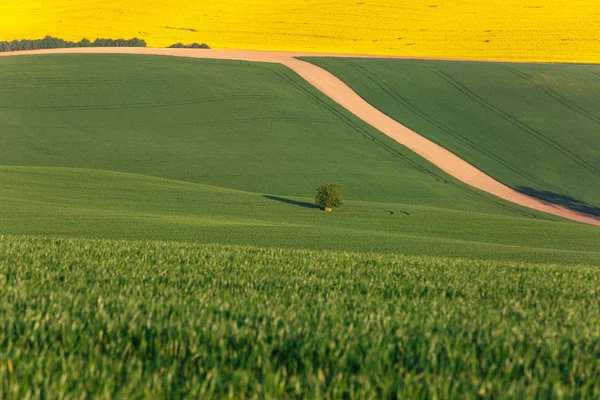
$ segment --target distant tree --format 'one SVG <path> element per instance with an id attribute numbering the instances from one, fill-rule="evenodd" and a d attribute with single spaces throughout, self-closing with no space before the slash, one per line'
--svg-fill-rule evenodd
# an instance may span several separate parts
<path id="1" fill-rule="evenodd" d="M 147 43 L 142 39 L 137 38 L 133 38 L 129 40 L 129 43 L 130 47 L 146 47 L 147 45 Z"/>
<path id="2" fill-rule="evenodd" d="M 34 41 L 35 43 L 35 49 L 47 49 L 60 48 L 64 48 L 68 47 L 67 42 L 66 43 L 63 39 L 55 38 L 54 38 L 50 36 L 47 36 L 43 39 Z"/>
<path id="3" fill-rule="evenodd" d="M 342 190 L 341 185 L 337 184 L 327 184 L 320 186 L 317 190 L 316 201 L 315 199 L 316 204 L 329 211 L 333 208 L 341 206 L 343 204 L 342 195 Z"/>
<path id="4" fill-rule="evenodd" d="M 28 50 L 64 48 L 83 47 L 146 47 L 146 42 L 142 39 L 136 38 L 128 39 L 115 39 L 117 40 L 99 38 L 92 42 L 85 38 L 78 42 L 68 41 L 50 36 L 46 36 L 45 38 L 32 40 L 26 39 L 20 40 L 14 40 L 10 42 L 0 42 L 0 52 Z"/>
<path id="5" fill-rule="evenodd" d="M 181 48 L 200 49 L 210 49 L 210 46 L 205 43 L 199 44 L 195 42 L 191 44 L 176 43 L 168 47 L 171 48 Z"/>
<path id="6" fill-rule="evenodd" d="M 92 43 L 92 47 L 110 47 L 110 43 L 111 44 L 108 39 L 98 38 L 93 41 Z"/>

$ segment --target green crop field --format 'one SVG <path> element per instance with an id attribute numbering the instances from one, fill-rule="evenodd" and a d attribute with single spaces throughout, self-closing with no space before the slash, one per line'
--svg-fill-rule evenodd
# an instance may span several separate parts
<path id="1" fill-rule="evenodd" d="M 405 125 L 453 152 L 503 183 L 525 193 L 571 208 L 600 215 L 600 102 L 597 97 L 600 90 L 600 65 L 564 65 L 489 63 L 433 61 L 312 58 L 308 60 L 335 74 L 375 107 Z"/>
<path id="2" fill-rule="evenodd" d="M 600 398 L 600 271 L 597 267 L 540 265 L 422 257 L 153 242 L 47 239 L 0 236 L 0 398 L 397 398 Z"/>
<path id="3" fill-rule="evenodd" d="M 145 56 L 87 55 L 7 57 L 0 60 L 0 75 L 3 86 L 0 95 L 0 234 L 24 234 L 73 237 L 169 240 L 215 243 L 414 254 L 542 262 L 600 264 L 600 229 L 573 223 L 515 206 L 456 182 L 428 163 L 335 105 L 282 65 Z M 317 186 L 327 183 L 342 183 L 346 203 L 340 210 L 328 215 L 310 206 Z"/>
<path id="4" fill-rule="evenodd" d="M 600 229 L 521 208 L 462 184 L 351 115 L 281 65 L 147 56 L 98 55 L 0 57 L 0 398 L 443 398 L 600 398 Z M 594 212 L 597 202 L 598 138 L 584 121 L 564 150 L 546 154 L 536 147 L 512 154 L 508 142 L 501 147 L 493 132 L 503 124 L 492 119 L 483 144 L 467 129 L 464 137 L 447 139 L 450 150 L 458 142 L 467 159 L 500 179 L 522 177 L 511 183 L 573 199 L 572 207 Z M 388 64 L 317 61 L 346 75 L 397 118 L 397 98 L 378 94 L 379 87 L 363 80 L 370 68 L 383 68 L 381 79 L 392 87 L 424 64 Z M 562 100 L 587 121 L 594 121 L 594 105 L 573 100 L 569 93 L 531 78 L 529 84 L 549 97 Z M 343 186 L 344 206 L 328 214 L 313 205 L 315 189 L 326 182 Z M 451 113 L 425 98 L 434 107 L 421 116 L 444 133 L 465 127 L 433 118 Z M 522 94 L 498 83 L 505 102 L 516 97 L 514 109 L 546 105 L 521 100 Z M 559 83 L 577 92 L 578 69 Z M 551 161 L 552 156 L 563 173 L 532 165 Z M 536 114 L 527 124 L 536 133 L 545 117 Z M 551 148 L 569 135 L 562 131 L 546 143 Z M 478 64 L 455 64 L 467 66 L 463 74 L 477 73 Z M 435 74 L 454 77 L 453 64 Z M 488 99 L 481 102 L 497 113 L 501 106 Z M 424 94 L 434 90 L 432 79 L 423 83 Z M 472 118 L 456 112 L 456 124 Z M 581 98 L 591 100 L 590 88 L 583 88 Z M 530 155 L 518 162 L 507 156 Z M 456 109 L 473 105 L 454 101 Z M 510 142 L 520 136 L 510 130 Z"/>
<path id="5" fill-rule="evenodd" d="M 325 213 L 311 206 L 311 198 L 279 197 L 157 178 L 105 171 L 40 167 L 0 167 L 0 193 L 3 203 L 0 213 L 2 233 L 73 237 L 123 238 L 261 245 L 259 246 L 370 251 L 386 253 L 427 254 L 446 256 L 600 265 L 599 230 L 595 227 L 571 223 L 560 223 L 486 213 L 467 212 L 405 204 L 347 201 L 343 208 L 333 213 Z M 497 227 L 496 231 L 488 232 L 490 226 Z"/>

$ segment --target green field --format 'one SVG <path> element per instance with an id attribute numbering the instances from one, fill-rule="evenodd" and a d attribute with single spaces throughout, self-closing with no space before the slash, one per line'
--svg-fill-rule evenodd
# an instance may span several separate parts
<path id="1" fill-rule="evenodd" d="M 600 254 L 598 250 L 599 230 L 595 227 L 571 223 L 560 223 L 486 213 L 468 212 L 404 204 L 349 201 L 335 213 L 325 213 L 311 206 L 311 198 L 278 197 L 171 180 L 105 171 L 40 167 L 0 167 L 2 233 L 72 237 L 123 238 L 259 245 L 273 247 L 332 249 L 479 258 L 488 258 L 572 264 L 576 263 L 600 265 Z M 490 226 L 497 227 L 496 231 L 488 232 Z"/>
<path id="2" fill-rule="evenodd" d="M 462 184 L 351 115 L 281 65 L 147 56 L 91 55 L 0 57 L 0 398 L 438 398 L 442 399 L 511 398 L 600 398 L 600 229 L 515 206 Z M 511 147 L 494 145 L 494 135 L 467 151 L 471 155 L 484 154 L 530 180 L 520 184 L 565 193 L 579 200 L 576 208 L 594 212 L 597 176 L 582 166 L 598 167 L 598 136 L 575 132 L 569 148 L 581 162 L 554 157 L 562 173 L 532 167 L 545 156 L 536 148 L 519 164 L 507 157 Z M 323 183 L 341 183 L 345 204 L 330 214 L 312 205 L 316 188 Z M 395 113 L 399 107 L 353 74 L 369 70 L 351 61 L 344 67 L 363 89 Z M 383 65 L 382 80 L 400 82 L 397 64 Z M 582 99 L 575 110 L 591 114 Z M 499 121 L 491 121 L 489 133 L 501 128 Z M 406 64 L 404 76 L 421 64 Z M 435 105 L 431 113 L 451 113 Z M 455 110 L 462 125 L 469 119 Z M 422 91 L 435 90 L 428 80 Z M 456 108 L 471 106 L 455 101 Z"/>
<path id="3" fill-rule="evenodd" d="M 597 96 L 600 91 L 600 65 L 566 65 L 486 63 L 436 61 L 311 58 L 310 61 L 332 72 L 354 89 L 360 96 L 380 110 L 408 127 L 448 149 L 503 183 L 525 193 L 571 208 L 600 215 L 600 103 Z"/>
<path id="4" fill-rule="evenodd" d="M 322 249 L 331 249 L 565 263 L 600 264 L 600 230 L 520 208 L 456 182 L 430 164 L 347 113 L 281 65 L 144 56 L 94 55 L 62 55 L 0 58 L 0 74 L 3 84 L 0 100 L 0 202 L 0 234 L 26 234 L 74 237 L 169 240 Z M 338 212 L 329 215 L 310 207 L 317 185 L 330 182 L 343 184 L 346 205 Z"/>
<path id="5" fill-rule="evenodd" d="M 600 268 L 536 265 L 437 258 L 153 242 L 46 239 L 27 237 L 0 237 L 0 398 L 361 398 L 598 398 L 600 394 Z"/>

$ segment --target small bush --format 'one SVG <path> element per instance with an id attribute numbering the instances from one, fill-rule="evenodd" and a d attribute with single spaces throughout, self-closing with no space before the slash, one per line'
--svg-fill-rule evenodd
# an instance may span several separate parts
<path id="1" fill-rule="evenodd" d="M 316 204 L 322 207 L 338 207 L 343 204 L 342 197 L 342 190 L 341 185 L 337 184 L 326 184 L 321 186 L 317 189 Z"/>
<path id="2" fill-rule="evenodd" d="M 210 45 L 209 47 L 206 43 L 199 44 L 195 42 L 191 44 L 176 43 L 168 47 L 171 48 L 180 48 L 199 49 L 210 49 Z"/>

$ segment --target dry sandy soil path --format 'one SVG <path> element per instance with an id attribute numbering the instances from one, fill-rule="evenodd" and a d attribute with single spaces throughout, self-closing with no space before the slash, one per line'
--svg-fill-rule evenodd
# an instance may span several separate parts
<path id="1" fill-rule="evenodd" d="M 585 213 L 567 209 L 546 201 L 519 192 L 502 184 L 454 154 L 406 127 L 378 110 L 363 99 L 342 81 L 322 68 L 295 58 L 311 56 L 334 57 L 391 58 L 387 57 L 313 53 L 231 50 L 208 50 L 145 48 L 78 48 L 76 49 L 57 49 L 4 53 L 0 53 L 0 56 L 79 53 L 112 54 L 139 54 L 173 56 L 209 59 L 232 60 L 255 62 L 281 63 L 291 69 L 316 88 L 358 117 L 393 139 L 410 149 L 455 178 L 471 186 L 513 203 L 575 221 L 600 227 L 600 216 Z"/>

